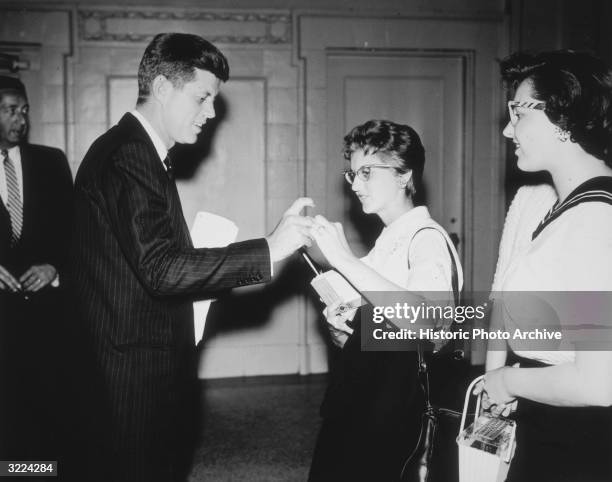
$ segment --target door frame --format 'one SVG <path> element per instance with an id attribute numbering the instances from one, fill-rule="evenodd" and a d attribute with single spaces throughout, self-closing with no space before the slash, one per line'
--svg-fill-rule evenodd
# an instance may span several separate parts
<path id="1" fill-rule="evenodd" d="M 323 166 L 327 148 L 326 123 L 326 57 L 331 51 L 391 52 L 409 54 L 416 51 L 440 55 L 459 55 L 464 58 L 466 74 L 464 98 L 465 114 L 465 164 L 463 192 L 466 196 L 464 208 L 464 232 L 466 238 L 463 244 L 464 270 L 466 279 L 465 290 L 486 290 L 490 288 L 496 260 L 505 207 L 503 199 L 504 153 L 501 131 L 504 109 L 504 96 L 499 76 L 498 60 L 508 53 L 509 36 L 507 19 L 502 15 L 483 18 L 423 17 L 414 16 L 396 17 L 372 17 L 325 15 L 302 13 L 297 15 L 294 24 L 296 33 L 294 59 L 301 68 L 300 80 L 302 128 L 302 159 L 304 171 L 304 193 L 317 197 L 319 210 L 325 212 L 327 197 L 325 189 Z"/>
<path id="2" fill-rule="evenodd" d="M 451 49 L 350 49 L 328 48 L 326 52 L 326 61 L 331 57 L 346 56 L 381 58 L 387 57 L 420 59 L 429 58 L 447 58 L 460 60 L 462 65 L 461 70 L 464 77 L 462 85 L 464 90 L 459 92 L 461 97 L 460 101 L 463 117 L 461 121 L 464 128 L 473 117 L 473 83 L 468 83 L 464 80 L 473 78 L 474 59 L 473 51 L 466 51 Z M 465 192 L 465 184 L 466 174 L 470 174 L 466 165 L 466 159 L 471 159 L 473 154 L 472 137 L 467 135 L 467 128 L 460 134 L 462 150 L 460 157 L 460 167 L 459 180 L 461 184 L 461 206 L 458 214 L 459 222 L 453 229 L 447 224 L 448 216 L 436 218 L 439 223 L 449 231 L 458 231 L 460 235 L 459 253 L 462 265 L 466 265 L 465 232 L 472 232 L 471 217 L 466 215 L 466 208 L 472 195 Z M 334 150 L 333 145 L 339 153 L 341 138 L 327 140 L 327 146 L 328 157 Z M 333 192 L 336 188 L 331 185 L 329 175 L 327 179 L 327 186 L 326 200 L 334 199 Z M 328 213 L 340 214 L 337 206 L 327 204 Z M 348 129 L 352 126 L 344 126 Z M 336 219 L 337 215 L 331 218 Z M 330 121 L 328 113 L 328 122 Z"/>
<path id="3" fill-rule="evenodd" d="M 464 57 L 466 73 L 464 99 L 465 112 L 464 155 L 463 259 L 465 280 L 464 291 L 489 290 L 492 282 L 505 210 L 504 195 L 504 151 L 501 133 L 504 116 L 504 95 L 499 77 L 498 60 L 509 53 L 509 19 L 502 14 L 484 17 L 388 16 L 367 16 L 294 12 L 293 60 L 299 69 L 300 163 L 302 167 L 303 192 L 317 200 L 318 211 L 324 213 L 327 208 L 326 175 L 327 154 L 326 111 L 326 55 L 331 50 L 419 52 L 425 51 L 456 54 Z M 305 295 L 300 318 L 300 373 L 326 371 L 325 340 L 319 328 L 320 307 L 312 304 Z"/>

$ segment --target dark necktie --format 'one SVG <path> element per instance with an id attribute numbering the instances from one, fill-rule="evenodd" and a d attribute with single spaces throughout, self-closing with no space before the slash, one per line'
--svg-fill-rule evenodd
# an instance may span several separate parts
<path id="1" fill-rule="evenodd" d="M 3 163 L 5 174 L 7 189 L 7 201 L 6 205 L 8 210 L 11 222 L 11 242 L 14 246 L 19 240 L 21 235 L 23 222 L 23 206 L 21 198 L 19 185 L 16 170 L 13 161 L 9 158 L 7 149 L 2 149 L 0 153 L 3 158 Z"/>
<path id="2" fill-rule="evenodd" d="M 172 179 L 174 178 L 174 168 L 171 160 L 169 156 L 167 155 L 163 162 L 166 168 L 166 172 L 167 172 L 169 178 Z"/>

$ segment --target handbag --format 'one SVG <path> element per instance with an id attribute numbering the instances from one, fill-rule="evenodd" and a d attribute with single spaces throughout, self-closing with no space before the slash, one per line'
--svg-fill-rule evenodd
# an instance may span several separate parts
<path id="1" fill-rule="evenodd" d="M 424 395 L 425 405 L 421 420 L 420 434 L 416 445 L 404 464 L 399 479 L 404 482 L 432 482 L 437 479 L 442 481 L 448 482 L 448 475 L 435 474 L 433 464 L 434 455 L 440 443 L 440 430 L 442 425 L 446 426 L 456 424 L 461 416 L 460 412 L 448 408 L 436 407 L 432 402 L 430 386 L 430 362 L 442 364 L 445 373 L 464 360 L 464 351 L 454 346 L 454 342 L 449 342 L 427 359 L 422 342 L 417 345 L 417 367 L 419 383 Z M 447 240 L 447 247 L 452 264 L 452 277 L 451 281 L 455 306 L 459 303 L 460 297 L 456 262 Z M 436 229 L 427 227 L 416 232 L 414 236 L 423 229 Z M 453 324 L 447 328 L 453 330 Z"/>
<path id="2" fill-rule="evenodd" d="M 515 435 L 516 429 L 516 422 L 502 417 L 500 418 L 489 415 L 483 415 L 481 403 L 482 392 L 476 396 L 476 407 L 474 415 L 474 422 L 466 428 L 467 411 L 470 397 L 476 384 L 485 377 L 480 376 L 473 380 L 466 391 L 464 406 L 458 435 L 456 439 L 459 451 L 459 482 L 505 482 L 516 445 Z"/>

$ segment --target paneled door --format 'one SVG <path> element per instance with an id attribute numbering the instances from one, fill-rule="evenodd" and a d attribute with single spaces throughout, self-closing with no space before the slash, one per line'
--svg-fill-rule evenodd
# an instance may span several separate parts
<path id="1" fill-rule="evenodd" d="M 371 53 L 332 52 L 327 54 L 327 129 L 327 210 L 330 217 L 343 223 L 349 241 L 359 255 L 365 254 L 380 231 L 381 225 L 374 216 L 366 216 L 361 211 L 361 206 L 341 174 L 348 165 L 341 153 L 343 136 L 353 127 L 370 119 L 385 119 L 412 126 L 421 137 L 426 151 L 424 186 L 421 196 L 430 209 L 432 216 L 460 240 L 462 236 L 464 144 L 464 59 L 458 55 L 422 51 L 414 52 L 390 53 L 382 51 Z"/>

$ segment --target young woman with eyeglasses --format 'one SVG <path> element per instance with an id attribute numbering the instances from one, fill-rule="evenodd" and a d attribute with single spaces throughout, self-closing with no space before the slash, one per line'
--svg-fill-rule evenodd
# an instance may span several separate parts
<path id="1" fill-rule="evenodd" d="M 330 222 L 322 216 L 316 216 L 311 235 L 330 264 L 341 273 L 360 291 L 436 292 L 450 304 L 454 302 L 454 290 L 460 291 L 463 281 L 458 254 L 444 229 L 432 219 L 426 206 L 415 206 L 414 195 L 420 188 L 425 159 L 425 152 L 419 136 L 411 127 L 384 120 L 371 120 L 352 129 L 344 139 L 344 157 L 351 163 L 344 175 L 361 204 L 364 213 L 376 215 L 383 221 L 385 227 L 368 255 L 360 259 L 352 253 L 340 224 Z M 423 410 L 423 400 L 417 378 L 416 352 L 361 352 L 360 329 L 355 310 L 336 315 L 327 310 L 326 315 L 334 341 L 342 350 L 331 374 L 331 382 L 321 409 L 323 421 L 311 467 L 309 480 L 398 481 L 404 463 L 418 440 Z M 346 323 L 355 317 L 352 329 Z M 423 299 L 415 294 L 415 302 Z"/>
<path id="2" fill-rule="evenodd" d="M 517 405 L 517 448 L 507 481 L 516 482 L 600 482 L 612 480 L 612 345 L 610 313 L 592 302 L 607 300 L 612 290 L 612 77 L 608 66 L 591 55 L 567 51 L 536 54 L 514 54 L 501 63 L 502 78 L 515 97 L 508 103 L 510 118 L 502 133 L 515 144 L 518 168 L 527 172 L 545 171 L 550 174 L 551 184 L 521 187 L 512 203 L 506 219 L 493 288 L 496 307 L 491 320 L 492 327 L 530 330 L 549 319 L 541 319 L 541 313 L 526 309 L 528 299 L 536 292 L 548 292 L 538 296 L 545 300 L 574 299 L 569 308 L 552 303 L 555 317 L 564 337 L 557 348 L 535 343 L 521 343 L 511 338 L 507 345 L 488 348 L 484 385 L 485 405 L 494 412 L 509 414 Z M 600 324 L 601 331 L 589 330 L 588 323 Z M 584 336 L 580 344 L 576 344 L 576 335 Z M 580 299 L 576 292 L 588 292 Z M 561 296 L 555 298 L 549 292 L 557 292 Z"/>

